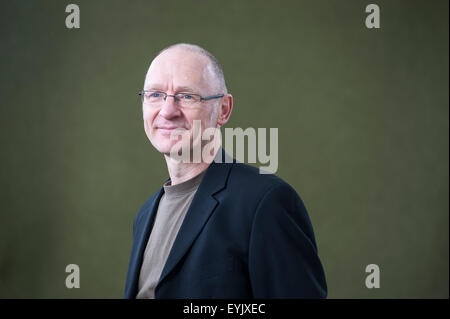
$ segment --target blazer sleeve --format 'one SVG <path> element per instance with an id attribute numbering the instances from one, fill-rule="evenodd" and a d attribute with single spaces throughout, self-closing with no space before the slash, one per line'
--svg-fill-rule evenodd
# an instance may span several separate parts
<path id="1" fill-rule="evenodd" d="M 280 183 L 270 188 L 263 197 L 257 207 L 252 225 L 249 248 L 249 272 L 254 298 L 327 298 L 327 288 L 324 270 L 319 259 L 312 226 L 304 204 L 296 192 L 287 183 Z"/>

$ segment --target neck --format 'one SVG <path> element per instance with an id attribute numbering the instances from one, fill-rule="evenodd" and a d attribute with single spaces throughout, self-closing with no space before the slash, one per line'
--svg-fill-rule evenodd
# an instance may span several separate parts
<path id="1" fill-rule="evenodd" d="M 195 163 L 188 163 L 178 162 L 174 160 L 167 155 L 164 155 L 166 160 L 167 165 L 169 174 L 171 181 L 171 185 L 179 184 L 188 180 L 198 175 L 203 172 L 209 167 L 210 163 L 205 162 Z"/>
<path id="2" fill-rule="evenodd" d="M 212 148 L 209 155 L 205 156 L 204 149 L 205 145 L 202 146 L 202 153 L 201 162 L 195 163 L 192 161 L 187 163 L 182 161 L 176 160 L 170 157 L 170 154 L 164 154 L 169 174 L 171 181 L 171 185 L 179 184 L 188 180 L 198 175 L 206 170 L 214 159 L 217 154 L 217 152 L 221 152 L 221 147 L 220 138 L 218 141 L 214 139 L 208 142 L 211 143 Z"/>

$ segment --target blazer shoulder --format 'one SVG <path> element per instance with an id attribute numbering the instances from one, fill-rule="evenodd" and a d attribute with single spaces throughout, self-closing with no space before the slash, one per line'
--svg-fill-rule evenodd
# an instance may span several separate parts
<path id="1" fill-rule="evenodd" d="M 258 168 L 251 166 L 247 164 L 237 162 L 233 164 L 233 168 L 231 172 L 231 176 L 233 184 L 238 184 L 241 186 L 240 189 L 244 189 L 264 195 L 276 188 L 283 190 L 290 193 L 294 193 L 298 196 L 297 192 L 293 189 L 294 188 L 281 178 L 273 174 L 262 174 Z"/>

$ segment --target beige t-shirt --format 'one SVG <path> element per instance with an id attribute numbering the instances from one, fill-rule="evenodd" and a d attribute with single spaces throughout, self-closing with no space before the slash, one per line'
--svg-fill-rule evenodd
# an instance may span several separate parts
<path id="1" fill-rule="evenodd" d="M 165 191 L 160 200 L 157 212 L 151 233 L 145 250 L 143 262 L 141 268 L 138 286 L 138 293 L 136 298 L 141 299 L 151 299 L 155 298 L 155 288 L 158 282 L 173 244 L 194 196 L 200 184 L 205 172 L 203 172 L 192 179 L 176 185 L 170 185 L 170 180 L 163 185 Z"/>

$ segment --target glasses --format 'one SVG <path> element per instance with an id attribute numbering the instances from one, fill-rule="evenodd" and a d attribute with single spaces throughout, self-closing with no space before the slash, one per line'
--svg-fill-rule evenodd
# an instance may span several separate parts
<path id="1" fill-rule="evenodd" d="M 164 92 L 159 91 L 147 90 L 143 90 L 138 93 L 141 97 L 143 103 L 153 106 L 159 106 L 165 102 L 168 97 L 173 97 L 174 99 L 180 106 L 185 107 L 197 106 L 200 102 L 220 98 L 224 96 L 224 94 L 220 94 L 204 97 L 197 94 L 185 93 L 178 93 L 174 95 L 170 95 Z"/>

